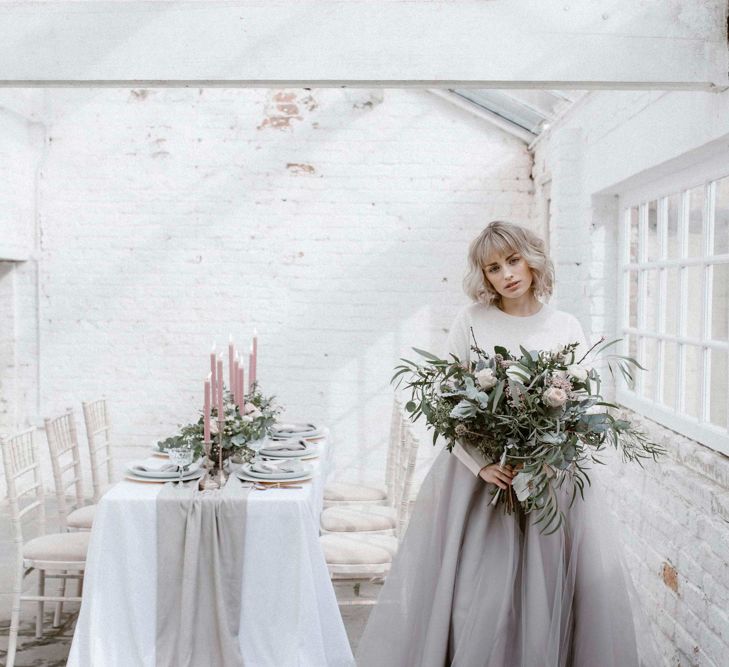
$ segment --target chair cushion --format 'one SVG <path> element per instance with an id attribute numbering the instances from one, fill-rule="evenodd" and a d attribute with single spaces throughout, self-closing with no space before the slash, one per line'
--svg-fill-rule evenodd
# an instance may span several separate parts
<path id="1" fill-rule="evenodd" d="M 362 536 L 342 534 L 325 534 L 320 537 L 320 541 L 327 564 L 336 565 L 349 565 L 390 564 L 397 550 L 398 544 L 397 538 L 385 535 L 374 535 Z"/>
<path id="2" fill-rule="evenodd" d="M 40 536 L 29 541 L 23 545 L 23 558 L 31 560 L 50 561 L 83 562 L 86 558 L 90 532 L 69 532 L 67 533 L 59 533 Z"/>
<path id="3" fill-rule="evenodd" d="M 67 520 L 68 527 L 77 528 L 91 529 L 96 508 L 96 505 L 88 505 L 75 510 L 68 515 Z"/>
<path id="4" fill-rule="evenodd" d="M 387 506 L 367 505 L 363 506 L 353 505 L 339 507 L 335 506 L 325 509 L 321 515 L 321 525 L 324 530 L 335 532 L 371 531 L 393 530 L 396 526 L 396 514 L 395 509 Z"/>
<path id="5" fill-rule="evenodd" d="M 325 486 L 324 491 L 324 501 L 384 501 L 387 496 L 386 491 L 380 488 L 368 486 L 353 484 L 345 482 L 333 482 Z"/>

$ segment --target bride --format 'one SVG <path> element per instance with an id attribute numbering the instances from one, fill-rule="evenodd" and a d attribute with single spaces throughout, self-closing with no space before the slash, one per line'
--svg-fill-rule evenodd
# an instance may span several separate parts
<path id="1" fill-rule="evenodd" d="M 558 493 L 567 519 L 556 533 L 544 536 L 529 514 L 521 520 L 490 504 L 494 485 L 505 490 L 515 471 L 485 459 L 475 448 L 458 444 L 450 451 L 442 449 L 419 490 L 408 528 L 357 649 L 358 667 L 629 667 L 661 665 L 650 628 L 622 559 L 619 534 L 602 499 L 600 471 L 593 469 L 589 472 L 592 483 L 567 511 L 570 496 L 564 486 Z M 465 360 L 471 355 L 471 327 L 479 347 L 489 352 L 497 344 L 517 352 L 521 343 L 527 350 L 548 349 L 578 340 L 577 360 L 590 348 L 577 318 L 542 301 L 553 293 L 553 266 L 539 237 L 520 225 L 495 220 L 470 244 L 464 289 L 474 303 L 460 311 L 449 333 L 446 352 Z"/>

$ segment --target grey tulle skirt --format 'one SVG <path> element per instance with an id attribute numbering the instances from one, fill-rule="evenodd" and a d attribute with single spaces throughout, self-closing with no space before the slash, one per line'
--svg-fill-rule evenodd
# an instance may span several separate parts
<path id="1" fill-rule="evenodd" d="M 437 457 L 419 492 L 408 528 L 356 651 L 358 667 L 629 667 L 643 665 L 653 667 L 661 664 L 648 623 L 622 558 L 620 538 L 607 508 L 602 505 L 598 471 L 590 474 L 593 483 L 568 511 L 564 527 L 550 535 L 542 535 L 530 515 L 519 519 L 490 504 L 492 486 L 473 474 L 445 448 Z M 564 489 L 561 507 L 567 508 L 569 497 Z"/>

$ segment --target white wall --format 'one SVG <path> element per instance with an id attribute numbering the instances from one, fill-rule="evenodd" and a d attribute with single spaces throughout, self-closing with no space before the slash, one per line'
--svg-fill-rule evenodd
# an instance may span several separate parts
<path id="1" fill-rule="evenodd" d="M 553 216 L 550 225 L 553 254 L 563 281 L 573 285 L 573 309 L 594 341 L 603 333 L 611 337 L 617 326 L 617 194 L 722 154 L 729 165 L 729 93 L 598 92 L 590 94 L 537 144 L 534 169 L 538 202 L 551 191 Z M 656 423 L 628 412 L 629 418 L 637 420 L 670 454 L 660 465 L 649 465 L 645 471 L 613 462 L 614 483 L 608 500 L 623 528 L 629 562 L 643 600 L 657 628 L 663 651 L 670 665 L 724 666 L 729 651 L 729 478 L 729 458 Z"/>
<path id="2" fill-rule="evenodd" d="M 39 338 L 39 382 L 29 370 L 16 388 L 20 422 L 32 421 L 105 393 L 110 400 L 120 457 L 134 456 L 196 415 L 212 341 L 225 346 L 229 332 L 246 347 L 254 325 L 259 331 L 259 376 L 265 390 L 277 394 L 288 415 L 328 423 L 337 438 L 337 469 L 354 479 L 381 476 L 391 401 L 389 382 L 395 362 L 413 345 L 439 350 L 453 315 L 465 301 L 460 285 L 468 242 L 493 217 L 529 221 L 532 209 L 531 159 L 523 144 L 425 92 L 393 90 L 228 90 L 49 91 L 47 99 L 47 141 L 36 204 L 40 220 L 39 303 L 17 300 L 15 318 L 39 321 L 39 329 L 16 341 L 19 347 Z M 34 278 L 31 262 L 15 274 L 16 293 L 31 296 Z M 39 391 L 37 406 L 22 395 Z"/>
<path id="3" fill-rule="evenodd" d="M 574 312 L 593 338 L 615 329 L 616 191 L 665 173 L 708 145 L 720 150 L 729 135 L 729 95 L 674 93 L 592 93 L 537 145 L 533 174 L 538 190 L 533 195 L 531 158 L 522 145 L 425 93 L 393 90 L 185 91 L 79 90 L 47 93 L 46 136 L 35 203 L 39 224 L 38 291 L 34 261 L 2 266 L 0 309 L 19 327 L 13 341 L 17 372 L 13 401 L 17 426 L 105 392 L 112 403 L 120 456 L 131 456 L 194 415 L 211 340 L 224 344 L 230 331 L 242 342 L 256 325 L 261 339 L 260 379 L 289 409 L 289 415 L 323 421 L 333 427 L 338 443 L 337 470 L 357 480 L 376 476 L 382 467 L 391 396 L 388 382 L 395 360 L 412 345 L 437 349 L 457 308 L 466 301 L 460 290 L 467 241 L 495 216 L 530 222 L 549 191 L 552 216 L 547 230 L 559 277 L 555 303 Z M 629 562 L 672 665 L 719 665 L 729 647 L 727 539 L 727 458 L 648 421 L 653 436 L 671 451 L 668 461 L 645 474 L 617 465 L 611 504 L 625 528 Z"/>
<path id="4" fill-rule="evenodd" d="M 35 229 L 35 191 L 37 184 L 36 173 L 43 144 L 43 128 L 40 118 L 42 111 L 38 103 L 39 92 L 34 91 L 17 91 L 10 97 L 6 95 L 0 98 L 0 203 L 0 260 L 26 260 L 33 250 Z"/>

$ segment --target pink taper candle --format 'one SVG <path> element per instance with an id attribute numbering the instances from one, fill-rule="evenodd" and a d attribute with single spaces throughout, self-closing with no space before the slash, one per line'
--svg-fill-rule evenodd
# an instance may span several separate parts
<path id="1" fill-rule="evenodd" d="M 239 399 L 239 407 L 241 414 L 244 414 L 245 403 L 244 390 L 244 369 L 242 363 L 238 367 L 238 377 Z"/>
<path id="2" fill-rule="evenodd" d="M 252 343 L 253 365 L 253 381 L 255 382 L 257 379 L 257 355 L 258 351 L 257 338 L 257 330 L 254 326 L 254 329 Z"/>
<path id="3" fill-rule="evenodd" d="M 253 385 L 255 378 L 255 370 L 254 363 L 253 348 L 251 344 L 251 350 L 249 354 L 249 392 L 253 392 Z"/>
<path id="4" fill-rule="evenodd" d="M 215 401 L 215 397 L 217 396 L 216 389 L 216 346 L 214 342 L 210 355 L 211 383 L 211 393 L 213 404 Z"/>
<path id="5" fill-rule="evenodd" d="M 212 375 L 208 374 L 207 378 L 204 383 L 204 409 L 203 413 L 204 419 L 204 442 L 210 442 L 210 423 L 211 401 L 211 381 Z"/>
<path id="6" fill-rule="evenodd" d="M 218 394 L 217 398 L 218 408 L 218 419 L 220 420 L 224 419 L 223 402 L 223 383 L 222 379 L 223 375 L 223 359 L 222 353 L 218 356 L 217 363 L 217 375 L 219 379 L 218 386 Z"/>
<path id="7" fill-rule="evenodd" d="M 235 381 L 234 368 L 234 360 L 235 350 L 233 341 L 231 333 L 229 336 L 228 357 L 229 365 L 229 385 L 230 391 L 234 393 L 234 385 Z"/>
<path id="8" fill-rule="evenodd" d="M 240 362 L 238 353 L 236 351 L 233 365 L 232 374 L 232 378 L 234 403 L 237 405 L 239 404 L 239 398 L 240 388 L 238 383 L 239 375 L 238 370 Z"/>

